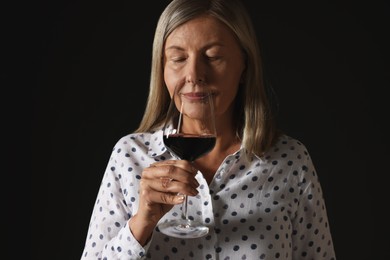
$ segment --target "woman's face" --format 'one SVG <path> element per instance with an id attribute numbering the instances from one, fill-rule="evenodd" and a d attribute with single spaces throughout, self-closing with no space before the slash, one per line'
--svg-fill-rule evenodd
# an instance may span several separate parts
<path id="1" fill-rule="evenodd" d="M 215 18 L 208 16 L 202 16 L 187 22 L 174 30 L 166 39 L 164 51 L 164 79 L 171 97 L 176 86 L 185 89 L 191 89 L 188 91 L 201 91 L 202 87 L 207 86 L 213 91 L 216 115 L 218 117 L 225 116 L 232 117 L 233 102 L 236 96 L 242 74 L 245 68 L 245 64 L 243 54 L 239 45 L 233 34 L 229 28 Z"/>

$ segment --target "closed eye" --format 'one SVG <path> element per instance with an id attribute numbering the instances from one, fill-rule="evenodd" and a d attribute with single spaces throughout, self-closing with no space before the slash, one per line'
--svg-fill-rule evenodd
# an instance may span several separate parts
<path id="1" fill-rule="evenodd" d="M 182 56 L 176 56 L 178 57 L 173 57 L 169 59 L 171 61 L 175 63 L 181 63 L 185 61 L 186 61 L 186 57 Z"/>
<path id="2" fill-rule="evenodd" d="M 209 56 L 206 58 L 210 61 L 214 61 L 222 59 L 221 58 L 221 56 Z"/>

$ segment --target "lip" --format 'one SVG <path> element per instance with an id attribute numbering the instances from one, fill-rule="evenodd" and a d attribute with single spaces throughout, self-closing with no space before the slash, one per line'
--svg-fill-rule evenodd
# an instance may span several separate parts
<path id="1" fill-rule="evenodd" d="M 187 99 L 192 100 L 202 100 L 208 96 L 209 95 L 213 95 L 213 93 L 207 94 L 209 93 L 201 92 L 189 92 L 187 93 L 182 93 L 181 95 Z"/>

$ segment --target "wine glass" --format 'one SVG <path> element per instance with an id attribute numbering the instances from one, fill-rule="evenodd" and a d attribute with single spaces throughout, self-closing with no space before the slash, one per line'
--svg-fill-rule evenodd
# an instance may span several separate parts
<path id="1" fill-rule="evenodd" d="M 213 96 L 211 90 L 204 86 L 200 87 L 194 86 L 180 86 L 175 88 L 167 114 L 166 121 L 164 127 L 163 140 L 166 147 L 176 158 L 193 162 L 213 149 L 216 141 L 216 134 L 214 110 Z M 168 221 L 161 223 L 158 227 L 161 232 L 167 235 L 180 238 L 194 238 L 201 237 L 207 234 L 209 230 L 208 227 L 194 220 L 190 220 L 187 215 L 187 197 L 186 195 L 182 205 L 182 211 L 181 218 Z"/>

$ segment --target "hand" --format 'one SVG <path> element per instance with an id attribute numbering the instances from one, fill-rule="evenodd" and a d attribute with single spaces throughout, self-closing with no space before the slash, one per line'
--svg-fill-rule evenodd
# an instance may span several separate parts
<path id="1" fill-rule="evenodd" d="M 189 161 L 183 160 L 166 160 L 168 161 L 157 162 L 152 164 L 143 170 L 142 177 L 140 183 L 140 199 L 138 212 L 132 218 L 130 222 L 129 222 L 132 233 L 140 242 L 146 240 L 144 236 L 148 233 L 147 239 L 159 220 L 173 207 L 173 205 L 182 203 L 184 199 L 183 194 L 191 196 L 198 194 L 197 188 L 199 184 L 195 178 L 197 171 Z"/>

